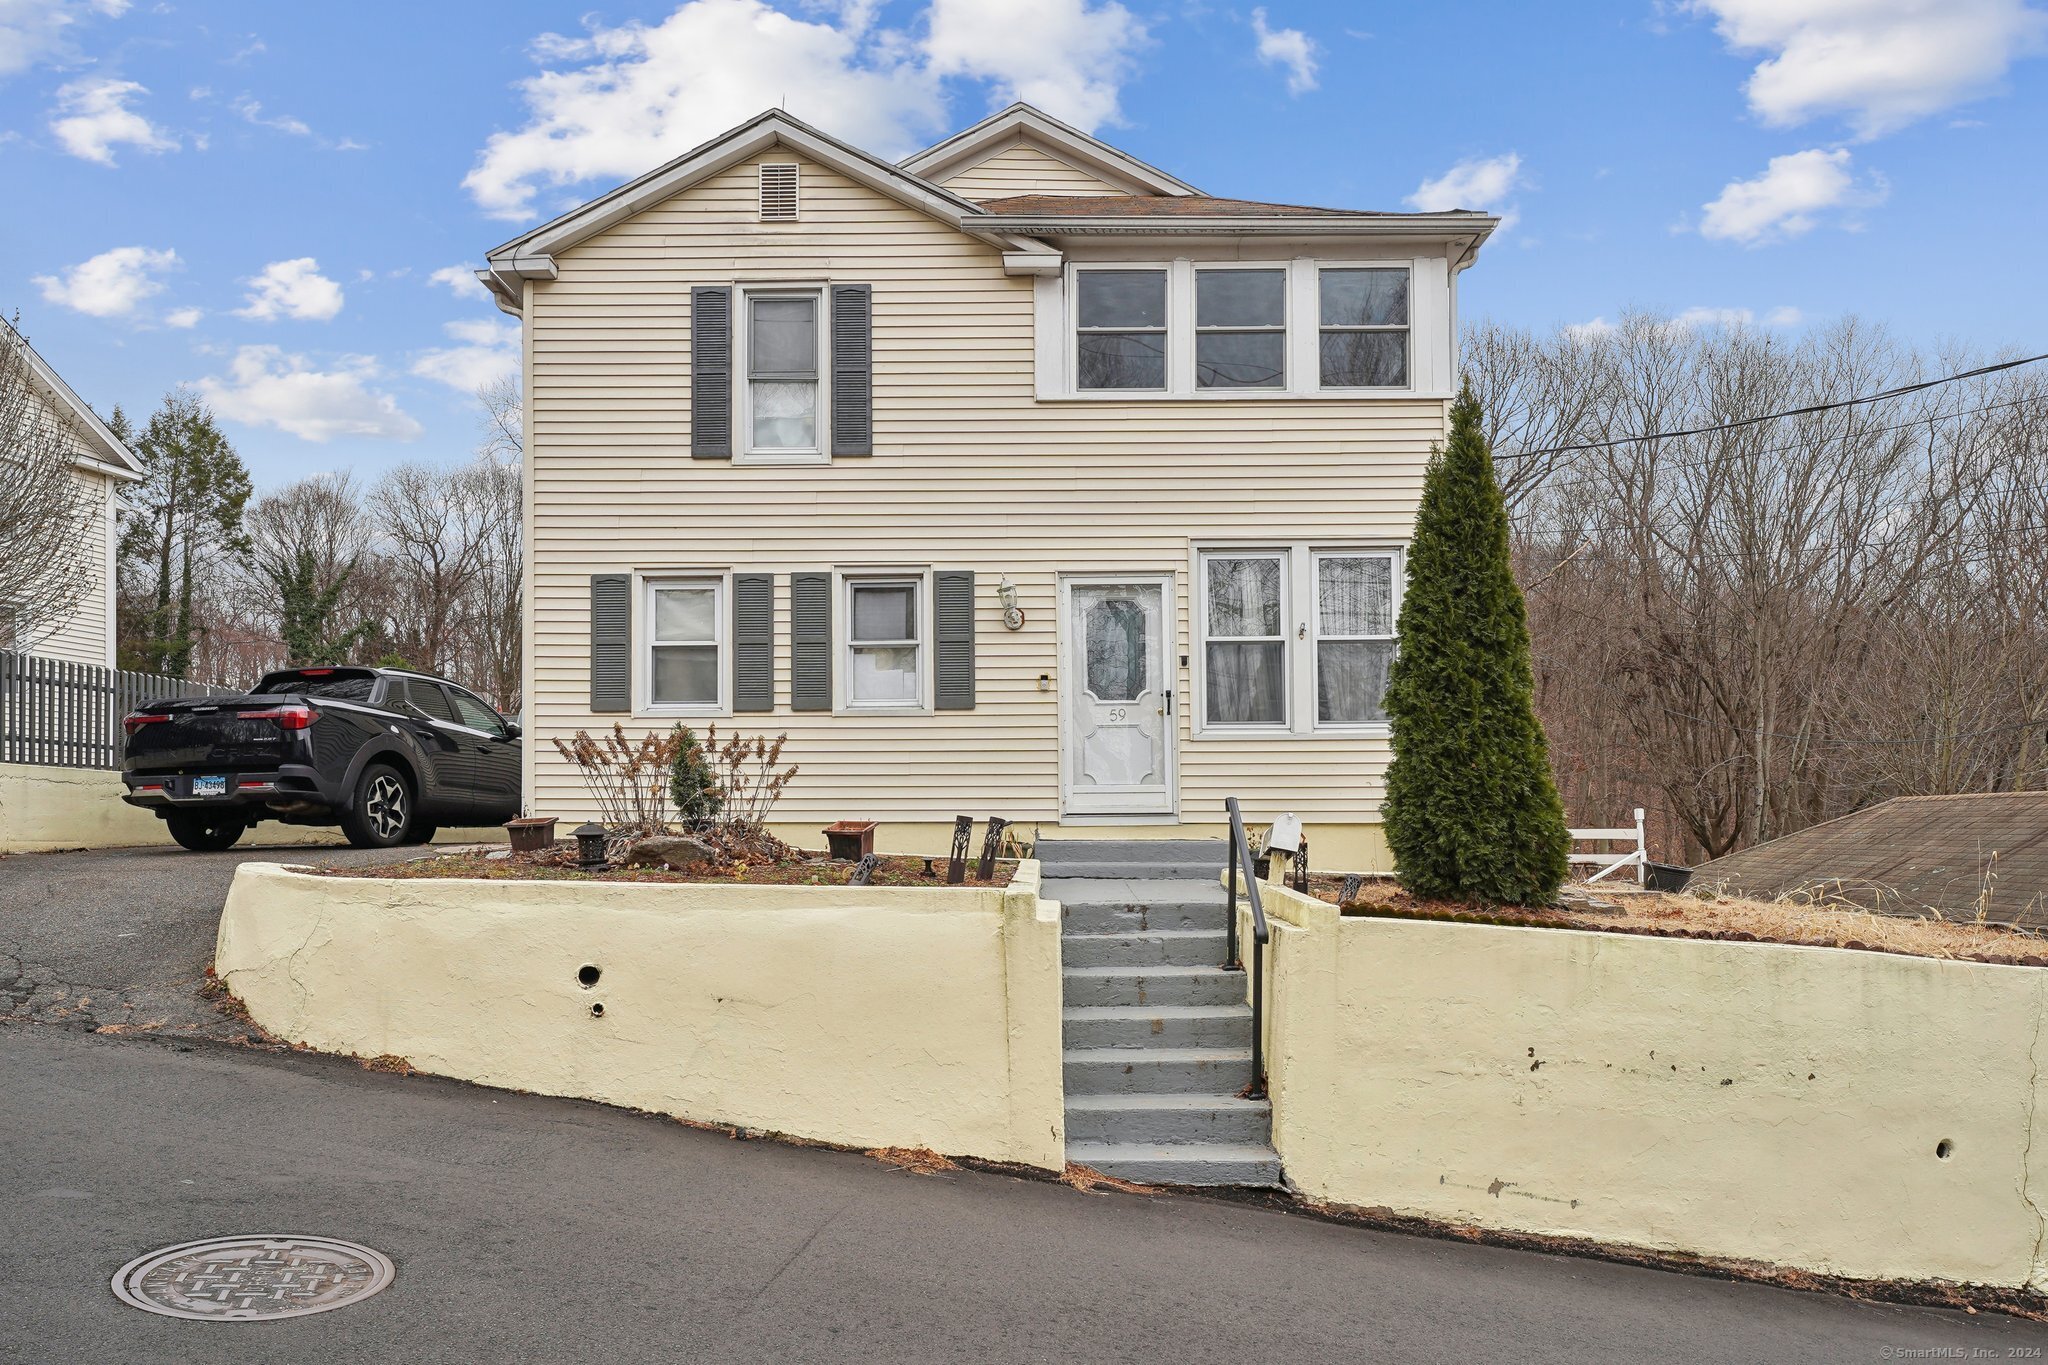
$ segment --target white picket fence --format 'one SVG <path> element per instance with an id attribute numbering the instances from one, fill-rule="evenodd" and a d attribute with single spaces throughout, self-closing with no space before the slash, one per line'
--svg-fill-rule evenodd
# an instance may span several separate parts
<path id="1" fill-rule="evenodd" d="M 1620 827 L 1574 829 L 1568 831 L 1574 843 L 1633 843 L 1633 849 L 1626 852 L 1583 852 L 1575 850 L 1567 856 L 1573 865 L 1598 869 L 1584 879 L 1587 884 L 1599 881 L 1624 868 L 1633 868 L 1638 886 L 1645 884 L 1648 864 L 1645 827 L 1645 809 L 1637 808 L 1634 812 L 1634 828 Z"/>

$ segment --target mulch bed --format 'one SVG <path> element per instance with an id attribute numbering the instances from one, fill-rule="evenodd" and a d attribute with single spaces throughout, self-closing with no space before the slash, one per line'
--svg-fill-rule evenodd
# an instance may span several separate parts
<path id="1" fill-rule="evenodd" d="M 537 853 L 492 857 L 486 851 L 460 851 L 385 866 L 318 869 L 326 876 L 363 878 L 568 881 L 657 883 L 842 886 L 850 883 L 856 864 L 798 850 L 793 858 L 735 862 L 678 872 L 656 867 L 611 867 L 595 873 L 580 869 L 573 843 L 563 842 Z M 946 886 L 947 859 L 904 856 L 880 856 L 868 884 L 875 886 Z M 969 859 L 966 888 L 1000 887 L 1008 884 L 1017 866 L 1016 860 L 1000 860 L 989 883 L 975 881 L 976 861 Z"/>

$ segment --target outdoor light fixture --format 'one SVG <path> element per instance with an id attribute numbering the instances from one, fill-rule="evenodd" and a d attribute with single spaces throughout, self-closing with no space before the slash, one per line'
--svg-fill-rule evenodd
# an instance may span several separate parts
<path id="1" fill-rule="evenodd" d="M 603 868 L 606 862 L 606 844 L 608 833 L 604 826 L 590 821 L 572 832 L 578 846 L 579 866 L 584 870 L 593 871 Z"/>
<path id="2" fill-rule="evenodd" d="M 1018 604 L 1018 595 L 1015 587 L 1005 574 L 1000 582 L 997 591 L 1002 606 L 1003 622 L 1006 628 L 1013 631 L 1021 630 L 1026 622 L 1025 614 Z"/>

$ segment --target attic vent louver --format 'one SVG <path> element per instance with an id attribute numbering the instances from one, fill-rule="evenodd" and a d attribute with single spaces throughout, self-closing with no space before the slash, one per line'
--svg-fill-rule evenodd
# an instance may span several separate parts
<path id="1" fill-rule="evenodd" d="M 765 220 L 792 220 L 798 218 L 798 167 L 794 164 L 761 164 L 760 169 L 760 219 Z"/>

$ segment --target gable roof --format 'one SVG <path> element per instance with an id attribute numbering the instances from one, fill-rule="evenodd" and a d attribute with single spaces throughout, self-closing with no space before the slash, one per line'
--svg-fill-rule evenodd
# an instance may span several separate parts
<path id="1" fill-rule="evenodd" d="M 1137 195 L 1197 195 L 1201 191 L 1176 177 L 1020 101 L 899 163 L 903 169 L 933 182 L 966 168 L 1018 140 L 1033 142 L 1074 165 Z"/>
<path id="2" fill-rule="evenodd" d="M 78 451 L 76 463 L 130 482 L 141 479 L 145 472 L 141 459 L 121 441 L 19 332 L 5 318 L 0 318 L 0 327 L 5 327 L 10 336 L 19 341 L 29 361 L 31 375 L 51 405 L 71 418 L 93 449 Z"/>
<path id="3" fill-rule="evenodd" d="M 2048 928 L 2048 791 L 1897 798 L 1695 867 L 1688 886 L 1768 899 L 1796 893 L 1900 915 L 1974 919 L 1982 907 L 1986 921 Z"/>
<path id="4" fill-rule="evenodd" d="M 981 213 L 981 205 L 833 137 L 781 110 L 768 110 L 659 167 L 487 252 L 488 269 L 477 273 L 504 311 L 518 313 L 521 294 L 517 281 L 527 278 L 556 278 L 552 253 L 571 247 L 705 179 L 775 146 L 784 146 L 855 181 L 1011 253 L 1053 255 L 1039 244 L 1016 239 L 1005 227 L 967 223 Z"/>
<path id="5" fill-rule="evenodd" d="M 1170 196 L 1097 196 L 1033 194 L 986 200 L 979 205 L 984 213 L 1017 217 L 1226 217 L 1399 218 L 1443 216 L 1435 214 L 1423 215 L 1365 210 L 1347 210 L 1196 195 Z"/>

